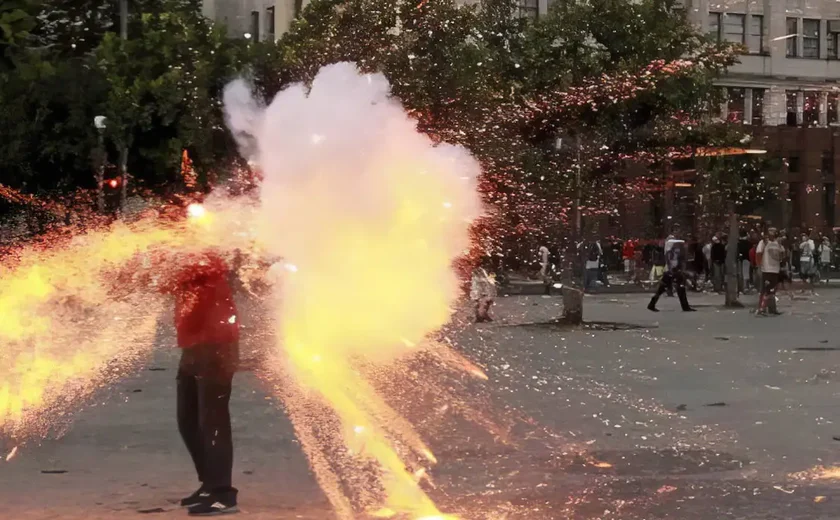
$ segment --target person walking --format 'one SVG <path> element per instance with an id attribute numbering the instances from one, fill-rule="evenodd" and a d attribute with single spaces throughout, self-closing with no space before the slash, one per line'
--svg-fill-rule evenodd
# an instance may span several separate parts
<path id="1" fill-rule="evenodd" d="M 739 293 L 747 293 L 750 289 L 751 284 L 750 267 L 750 262 L 749 258 L 750 254 L 751 244 L 746 230 L 741 230 L 739 234 L 739 239 L 737 245 L 737 263 L 738 289 Z"/>
<path id="2" fill-rule="evenodd" d="M 712 240 L 711 253 L 711 258 L 712 276 L 714 291 L 718 293 L 721 293 L 723 289 L 724 275 L 724 271 L 726 259 L 726 247 L 719 236 L 715 235 Z"/>
<path id="3" fill-rule="evenodd" d="M 825 281 L 828 284 L 830 277 L 832 266 L 832 246 L 828 236 L 824 236 L 819 247 L 820 269 L 820 279 Z"/>
<path id="4" fill-rule="evenodd" d="M 494 303 L 497 292 L 495 277 L 487 271 L 491 262 L 484 261 L 482 266 L 477 267 L 474 271 L 472 277 L 470 296 L 474 303 L 476 323 L 488 322 L 492 322 L 493 320 L 490 314 L 490 310 Z"/>
<path id="5" fill-rule="evenodd" d="M 678 297 L 681 307 L 684 312 L 689 312 L 697 310 L 690 306 L 687 299 L 686 286 L 686 279 L 684 269 L 685 259 L 684 242 L 670 237 L 671 243 L 666 256 L 666 269 L 661 279 L 656 292 L 651 299 L 647 308 L 653 312 L 659 312 L 656 306 L 661 295 L 667 291 L 672 292 L 675 286 Z"/>
<path id="6" fill-rule="evenodd" d="M 605 287 L 609 287 L 610 283 L 608 277 L 609 264 L 607 252 L 614 252 L 611 247 L 604 248 L 600 240 L 596 240 L 600 251 L 598 273 L 598 279 Z M 609 258 L 615 258 L 611 254 Z"/>
<path id="7" fill-rule="evenodd" d="M 776 290 L 779 280 L 781 265 L 784 259 L 784 252 L 777 240 L 777 233 L 775 228 L 769 228 L 766 239 L 759 243 L 757 252 L 761 258 L 761 267 L 763 284 L 759 300 L 759 306 L 757 310 L 757 315 L 764 316 L 768 315 L 768 309 L 770 315 L 779 315 L 777 308 Z"/>
<path id="8" fill-rule="evenodd" d="M 221 255 L 212 250 L 175 259 L 184 265 L 173 270 L 175 274 L 161 282 L 161 291 L 175 297 L 175 324 L 178 345 L 182 350 L 177 376 L 177 419 L 179 431 L 194 464 L 200 486 L 193 494 L 181 500 L 181 506 L 188 507 L 189 515 L 208 516 L 237 512 L 237 489 L 232 486 L 233 450 L 229 405 L 233 377 L 238 367 L 238 353 L 239 328 L 237 311 L 230 282 L 231 271 Z"/>
<path id="9" fill-rule="evenodd" d="M 603 254 L 600 243 L 596 240 L 586 245 L 585 275 L 584 286 L 584 290 L 589 291 L 592 285 L 600 278 L 601 258 Z"/>
<path id="10" fill-rule="evenodd" d="M 706 239 L 702 248 L 702 252 L 704 264 L 704 271 L 705 275 L 704 280 L 704 285 L 707 286 L 712 279 L 712 265 L 711 258 L 712 240 Z"/>
<path id="11" fill-rule="evenodd" d="M 807 234 L 803 233 L 800 240 L 799 249 L 800 260 L 799 261 L 800 269 L 799 274 L 802 281 L 810 286 L 813 291 L 813 279 L 815 272 L 815 258 L 816 248 L 813 240 L 811 240 Z"/>
<path id="12" fill-rule="evenodd" d="M 635 253 L 637 245 L 634 239 L 629 239 L 624 241 L 622 248 L 622 255 L 625 275 L 627 276 L 627 281 L 631 283 L 635 281 L 636 269 L 636 264 Z"/>
<path id="13" fill-rule="evenodd" d="M 664 248 L 658 244 L 653 244 L 651 251 L 651 261 L 652 267 L 650 273 L 650 282 L 660 281 L 665 272 L 666 261 L 665 257 Z"/>
<path id="14" fill-rule="evenodd" d="M 540 276 L 544 286 L 544 295 L 550 295 L 552 282 L 551 275 L 550 252 L 547 246 L 544 245 L 539 248 L 540 264 Z"/>

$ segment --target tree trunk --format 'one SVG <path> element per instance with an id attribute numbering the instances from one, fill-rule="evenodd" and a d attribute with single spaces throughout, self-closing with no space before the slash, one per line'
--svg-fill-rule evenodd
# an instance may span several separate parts
<path id="1" fill-rule="evenodd" d="M 120 212 L 122 213 L 125 211 L 128 191 L 129 176 L 127 171 L 128 149 L 128 145 L 125 144 L 120 146 L 119 167 L 118 165 L 121 184 L 120 201 Z"/>
<path id="2" fill-rule="evenodd" d="M 734 202 L 729 202 L 728 206 L 729 232 L 727 247 L 726 270 L 726 283 L 725 306 L 730 307 L 743 307 L 743 304 L 739 301 L 738 280 L 738 272 L 737 251 L 739 236 L 739 225 Z"/>
<path id="3" fill-rule="evenodd" d="M 563 321 L 568 324 L 574 325 L 578 325 L 582 324 L 583 310 L 583 298 L 584 294 L 581 289 L 564 285 L 562 289 L 563 305 Z"/>

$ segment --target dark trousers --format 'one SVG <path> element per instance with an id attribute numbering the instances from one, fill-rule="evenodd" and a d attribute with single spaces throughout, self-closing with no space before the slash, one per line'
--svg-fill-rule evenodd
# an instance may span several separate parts
<path id="1" fill-rule="evenodd" d="M 584 289 L 589 290 L 595 283 L 600 277 L 599 273 L 599 269 L 595 268 L 586 269 L 584 275 Z"/>
<path id="2" fill-rule="evenodd" d="M 763 283 L 762 289 L 759 301 L 759 312 L 766 312 L 769 308 L 769 312 L 774 314 L 778 312 L 776 304 L 776 288 L 780 279 L 780 274 L 765 272 L 762 277 Z"/>
<path id="3" fill-rule="evenodd" d="M 662 294 L 667 291 L 671 292 L 676 285 L 676 290 L 681 306 L 682 310 L 689 310 L 690 306 L 687 299 L 686 288 L 686 280 L 685 273 L 679 269 L 665 272 L 658 286 L 657 291 L 650 301 L 649 307 L 654 308 Z"/>
<path id="4" fill-rule="evenodd" d="M 177 418 L 179 431 L 194 463 L 198 478 L 204 490 L 221 495 L 237 493 L 232 483 L 233 452 L 229 403 L 238 352 L 237 346 L 221 346 L 207 345 L 183 349 L 177 377 Z"/>

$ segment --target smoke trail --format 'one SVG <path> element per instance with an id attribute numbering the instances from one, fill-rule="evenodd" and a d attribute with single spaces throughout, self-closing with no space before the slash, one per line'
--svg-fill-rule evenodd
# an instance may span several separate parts
<path id="1" fill-rule="evenodd" d="M 260 123 L 263 109 L 263 104 L 252 95 L 252 86 L 240 78 L 232 82 L 225 87 L 223 94 L 223 101 L 225 108 L 226 122 L 238 144 L 241 155 L 248 160 L 255 159 L 257 148 L 254 135 Z"/>
<path id="2" fill-rule="evenodd" d="M 290 398 L 289 410 L 299 432 L 303 433 L 315 472 L 340 514 L 348 517 L 345 493 L 354 496 L 363 508 L 382 507 L 380 514 L 410 514 L 416 518 L 444 518 L 417 485 L 417 476 L 405 468 L 435 458 L 406 423 L 400 420 L 357 369 L 361 363 L 386 363 L 412 353 L 412 346 L 447 322 L 460 288 L 451 264 L 468 246 L 468 226 L 482 212 L 476 187 L 479 165 L 462 147 L 436 145 L 418 131 L 399 103 L 390 97 L 388 81 L 381 75 L 361 75 L 353 64 L 341 63 L 322 68 L 309 89 L 297 83 L 280 92 L 258 117 L 251 110 L 258 102 L 241 98 L 242 82 L 231 85 L 226 92 L 226 114 L 235 134 L 251 133 L 256 138 L 256 159 L 265 176 L 256 233 L 263 247 L 286 260 L 287 271 L 282 280 L 282 310 L 277 310 L 281 338 L 278 352 L 301 390 Z M 336 443 L 347 445 L 356 457 L 357 468 L 373 460 L 380 478 L 381 498 L 352 487 L 365 487 L 358 480 L 344 478 L 340 489 L 335 473 L 347 468 L 326 467 L 327 454 L 339 453 Z M 325 432 L 312 412 L 319 404 L 332 410 L 338 420 L 334 432 Z"/>

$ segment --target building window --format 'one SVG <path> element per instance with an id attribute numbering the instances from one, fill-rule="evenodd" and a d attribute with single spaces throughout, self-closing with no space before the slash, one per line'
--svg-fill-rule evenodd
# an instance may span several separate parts
<path id="1" fill-rule="evenodd" d="M 827 120 L 828 124 L 836 124 L 839 122 L 838 113 L 838 109 L 840 109 L 840 95 L 836 92 L 829 92 L 827 98 Z"/>
<path id="2" fill-rule="evenodd" d="M 259 11 L 252 11 L 251 13 L 250 34 L 253 41 L 260 41 L 260 15 Z"/>
<path id="3" fill-rule="evenodd" d="M 720 41 L 721 37 L 721 13 L 710 12 L 708 21 L 709 27 L 708 35 L 716 41 Z"/>
<path id="4" fill-rule="evenodd" d="M 749 40 L 749 52 L 758 54 L 764 52 L 764 19 L 763 15 L 752 15 L 751 20 Z"/>
<path id="5" fill-rule="evenodd" d="M 723 18 L 723 35 L 725 41 L 744 45 L 745 42 L 745 15 L 741 14 L 732 14 L 726 13 Z"/>
<path id="6" fill-rule="evenodd" d="M 275 13 L 275 7 L 266 7 L 267 27 L 267 32 L 266 37 L 268 41 L 273 42 L 275 41 L 275 30 L 276 26 Z"/>
<path id="7" fill-rule="evenodd" d="M 833 159 L 833 154 L 829 151 L 823 151 L 821 159 L 821 172 L 824 178 L 832 178 L 832 180 L 834 176 Z"/>
<path id="8" fill-rule="evenodd" d="M 786 22 L 787 26 L 786 45 L 786 57 L 797 57 L 798 55 L 799 32 L 798 31 L 798 18 L 787 18 Z"/>
<path id="9" fill-rule="evenodd" d="M 764 105 L 765 89 L 753 88 L 752 91 L 752 119 L 751 124 L 753 125 L 760 126 L 764 124 Z"/>
<path id="10" fill-rule="evenodd" d="M 743 88 L 727 87 L 727 120 L 731 122 L 744 123 L 745 98 L 745 89 Z"/>
<path id="11" fill-rule="evenodd" d="M 791 204 L 791 210 L 789 226 L 787 227 L 799 227 L 802 221 L 801 212 L 801 183 L 797 182 L 788 182 L 788 200 Z"/>
<path id="12" fill-rule="evenodd" d="M 798 110 L 797 105 L 798 91 L 786 91 L 786 110 L 787 114 L 786 123 L 787 126 L 798 126 L 798 116 L 797 118 Z"/>
<path id="13" fill-rule="evenodd" d="M 819 125 L 820 103 L 820 93 L 815 91 L 809 91 L 804 93 L 803 118 L 803 122 L 804 126 L 812 127 Z"/>
<path id="14" fill-rule="evenodd" d="M 830 20 L 827 22 L 826 41 L 827 55 L 829 59 L 840 59 L 840 20 Z"/>
<path id="15" fill-rule="evenodd" d="M 808 19 L 803 19 L 803 57 L 808 58 L 820 58 L 820 20 Z"/>
<path id="16" fill-rule="evenodd" d="M 519 14 L 520 18 L 527 18 L 536 19 L 539 14 L 539 0 L 519 0 Z"/>
<path id="17" fill-rule="evenodd" d="M 799 173 L 800 159 L 798 155 L 788 156 L 787 162 L 788 164 L 788 173 Z"/>
<path id="18" fill-rule="evenodd" d="M 824 183 L 823 187 L 824 191 L 823 204 L 823 212 L 825 216 L 825 220 L 829 228 L 835 228 L 835 197 L 836 185 L 833 183 Z"/>

